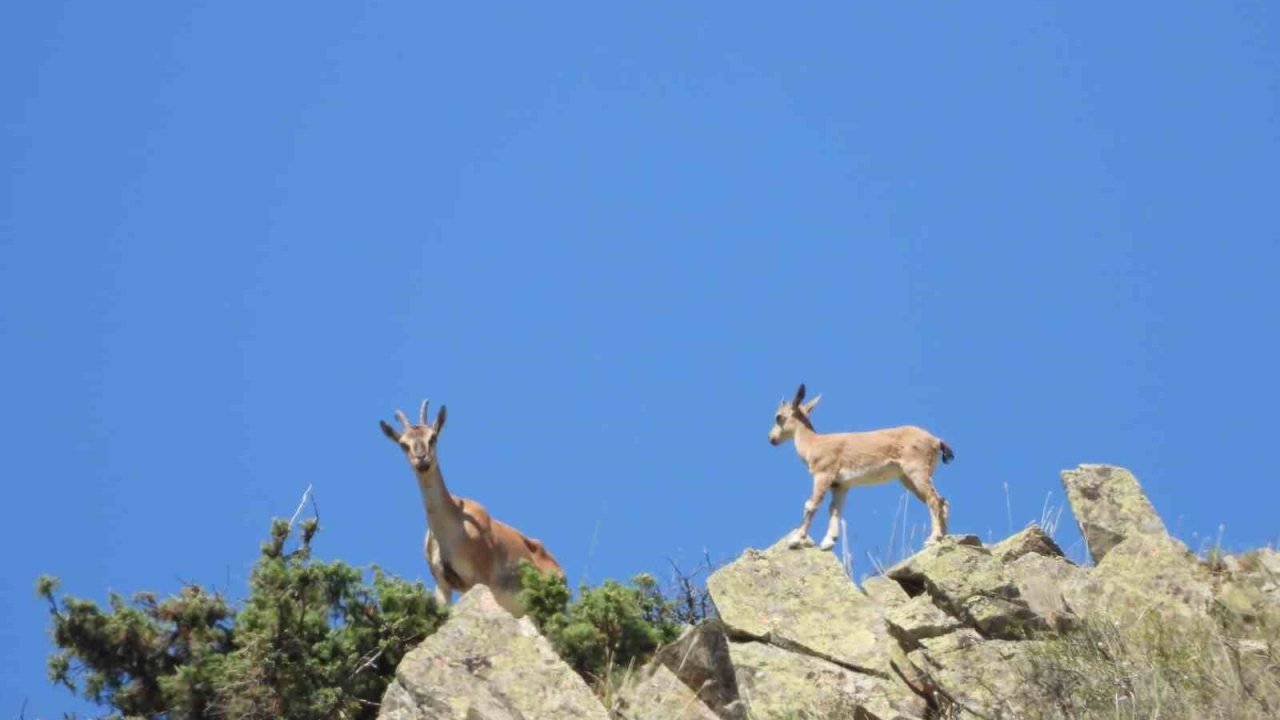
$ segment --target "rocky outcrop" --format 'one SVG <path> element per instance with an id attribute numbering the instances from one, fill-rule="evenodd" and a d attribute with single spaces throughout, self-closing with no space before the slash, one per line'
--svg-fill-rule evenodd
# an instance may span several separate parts
<path id="1" fill-rule="evenodd" d="M 966 629 L 946 636 L 924 640 L 922 649 L 912 652 L 910 657 L 913 664 L 932 679 L 939 705 L 948 708 L 948 712 L 961 717 L 1020 718 L 1040 716 L 1032 711 L 1041 700 L 1032 688 L 1025 686 L 1019 665 L 1030 648 L 1030 641 L 986 640 L 973 630 Z"/>
<path id="2" fill-rule="evenodd" d="M 1045 530 L 1035 524 L 988 548 L 972 536 L 949 536 L 864 583 L 861 593 L 843 574 L 834 556 L 812 550 L 751 550 L 712 577 L 707 584 L 728 628 L 730 653 L 742 694 L 756 717 L 844 712 L 857 717 L 1054 717 L 1057 710 L 1034 683 L 1024 682 L 1031 658 L 1041 652 L 1042 640 L 1075 629 L 1085 620 L 1126 623 L 1144 614 L 1170 619 L 1204 616 L 1211 601 L 1234 602 L 1241 616 L 1261 618 L 1280 588 L 1280 555 L 1260 552 L 1231 570 L 1239 579 L 1214 584 L 1210 570 L 1169 534 L 1130 472 L 1121 468 L 1091 465 L 1064 472 L 1062 478 L 1097 566 L 1084 568 L 1071 562 Z"/>
<path id="3" fill-rule="evenodd" d="M 925 710 L 924 702 L 911 697 L 897 681 L 852 670 L 812 656 L 790 652 L 764 642 L 735 642 L 730 646 L 743 694 L 749 704 L 753 718 L 812 717 L 856 717 L 883 720 L 901 717 L 920 717 Z"/>
<path id="4" fill-rule="evenodd" d="M 1064 557 L 1064 553 L 1054 540 L 1037 524 L 1032 524 L 1023 530 L 998 543 L 990 548 L 992 555 L 1004 563 L 1010 563 L 1027 554 L 1034 554 L 1050 557 Z"/>
<path id="5" fill-rule="evenodd" d="M 676 641 L 664 647 L 613 696 L 609 713 L 618 720 L 767 720 L 771 718 L 1047 718 L 1088 716 L 1076 695 L 1079 673 L 1039 683 L 1054 642 L 1075 631 L 1112 633 L 1139 620 L 1154 623 L 1159 632 L 1176 634 L 1212 626 L 1244 678 L 1273 673 L 1280 650 L 1261 630 L 1280 626 L 1280 554 L 1270 549 L 1202 561 L 1168 533 L 1131 473 L 1119 467 L 1085 465 L 1063 473 L 1063 481 L 1095 565 L 1089 568 L 1071 562 L 1044 529 L 1033 525 L 987 548 L 973 536 L 947 537 L 857 587 L 832 553 L 777 545 L 766 550 L 749 550 L 707 579 L 719 617 L 689 628 Z M 524 720 L 607 717 L 604 709 L 579 677 L 558 659 L 528 620 L 514 620 L 481 587 L 465 595 L 444 627 L 405 658 L 385 696 L 380 719 Z M 1226 610 L 1233 621 L 1221 625 L 1217 613 Z"/>
<path id="6" fill-rule="evenodd" d="M 1100 563 L 1111 550 L 1126 540 L 1134 538 L 1151 538 L 1159 540 L 1168 537 L 1165 525 L 1130 471 L 1110 465 L 1083 464 L 1074 469 L 1062 471 L 1061 476 L 1072 510 L 1095 564 Z"/>
<path id="7" fill-rule="evenodd" d="M 966 539 L 946 537 L 889 570 L 886 575 L 898 582 L 912 595 L 926 594 L 938 608 L 977 630 L 985 637 L 1004 638 L 1020 638 L 1047 627 L 1045 619 L 1035 613 L 1021 596 L 1020 590 L 1001 562 L 986 548 L 973 544 Z"/>
<path id="8" fill-rule="evenodd" d="M 686 629 L 677 640 L 659 649 L 651 664 L 664 666 L 672 673 L 706 705 L 723 720 L 746 720 L 746 706 L 741 700 L 735 670 L 730 657 L 728 641 L 723 623 L 718 619 L 712 618 Z"/>
<path id="9" fill-rule="evenodd" d="M 498 604 L 486 587 L 478 586 L 467 592 L 453 608 L 448 622 L 403 658 L 384 696 L 379 716 L 380 720 L 561 720 L 572 718 L 607 720 L 607 712 L 585 682 L 560 658 L 527 617 L 517 620 Z"/>
<path id="10" fill-rule="evenodd" d="M 849 668 L 884 677 L 892 673 L 885 657 L 892 640 L 885 622 L 870 600 L 852 584 L 833 554 L 812 548 L 789 549 L 784 540 L 765 551 L 748 550 L 736 561 L 722 568 L 708 578 L 708 589 L 731 639 L 763 641 L 775 646 L 824 659 Z"/>
<path id="11" fill-rule="evenodd" d="M 775 717 L 788 707 L 813 712 L 834 712 L 842 708 L 865 718 L 918 717 L 925 709 L 925 702 L 897 679 L 898 666 L 907 660 L 880 608 L 850 580 L 833 554 L 815 549 L 790 549 L 782 542 L 765 551 L 750 550 L 708 578 L 708 588 L 730 638 L 730 653 L 742 694 L 755 717 Z"/>
<path id="12" fill-rule="evenodd" d="M 626 687 L 621 691 L 616 701 L 613 714 L 616 720 L 717 720 L 717 716 L 663 664 L 656 664 L 641 680 Z"/>

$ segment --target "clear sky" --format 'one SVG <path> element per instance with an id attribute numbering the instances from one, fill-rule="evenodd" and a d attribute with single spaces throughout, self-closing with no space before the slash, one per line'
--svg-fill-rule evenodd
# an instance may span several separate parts
<path id="1" fill-rule="evenodd" d="M 8 3 L 0 13 L 0 318 L 4 568 L 0 591 L 0 718 L 85 708 L 45 681 L 47 613 L 32 595 L 36 575 L 53 572 L 80 597 L 206 582 L 239 597 L 271 516 L 288 516 L 312 483 L 324 526 L 317 553 L 426 579 L 420 548 L 425 522 L 410 469 L 376 424 L 427 396 L 451 410 L 439 452 L 451 488 L 546 543 L 576 581 L 628 576 L 774 543 L 797 522 L 810 480 L 791 448 L 770 448 L 765 437 L 777 401 L 802 381 L 825 398 L 814 420 L 826 432 L 918 423 L 949 441 L 958 458 L 936 476 L 952 507 L 952 530 L 997 539 L 1063 501 L 1057 472 L 1085 461 L 1132 467 L 1177 535 L 1197 547 L 1220 532 L 1236 548 L 1275 541 L 1280 455 L 1274 418 L 1280 163 L 1280 16 L 1274 3 L 838 3 L 764 13 L 721 2 L 601 9 L 584 3 L 447 11 L 429 3 L 58 2 Z M 889 486 L 852 492 L 847 515 L 858 575 L 887 550 L 902 489 Z M 907 520 L 923 536 L 926 511 L 912 499 Z M 1074 527 L 1058 536 L 1081 555 Z"/>

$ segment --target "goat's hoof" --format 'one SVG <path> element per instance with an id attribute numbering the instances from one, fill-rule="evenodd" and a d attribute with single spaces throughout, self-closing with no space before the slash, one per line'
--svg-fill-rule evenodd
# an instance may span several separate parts
<path id="1" fill-rule="evenodd" d="M 812 539 L 806 536 L 807 537 L 793 538 L 788 542 L 788 547 L 791 549 L 799 549 L 813 547 L 815 543 Z"/>
<path id="2" fill-rule="evenodd" d="M 833 538 L 832 540 L 825 540 L 820 544 L 818 546 L 820 550 L 827 551 L 831 550 L 835 546 L 836 542 Z"/>

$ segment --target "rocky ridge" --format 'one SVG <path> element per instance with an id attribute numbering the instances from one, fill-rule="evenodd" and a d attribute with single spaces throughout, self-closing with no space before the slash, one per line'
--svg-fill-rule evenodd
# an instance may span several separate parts
<path id="1" fill-rule="evenodd" d="M 555 653 L 527 619 L 512 619 L 482 587 L 467 593 L 443 628 L 406 657 L 384 699 L 380 718 L 482 720 L 587 718 L 725 720 L 852 717 L 865 719 L 1075 717 L 1077 710 L 1028 680 L 1025 668 L 1043 644 L 1088 622 L 1123 624 L 1156 619 L 1172 627 L 1209 617 L 1214 608 L 1228 607 L 1238 618 L 1260 618 L 1280 607 L 1280 553 L 1267 550 L 1205 563 L 1170 535 L 1131 472 L 1111 465 L 1084 465 L 1061 473 L 1069 500 L 1095 565 L 1087 568 L 1072 563 L 1042 529 L 1034 525 L 988 548 L 974 536 L 950 536 L 857 586 L 833 554 L 815 549 L 789 550 L 781 543 L 765 550 L 748 550 L 707 579 L 719 618 L 692 627 L 635 674 L 606 711 L 587 686 Z"/>

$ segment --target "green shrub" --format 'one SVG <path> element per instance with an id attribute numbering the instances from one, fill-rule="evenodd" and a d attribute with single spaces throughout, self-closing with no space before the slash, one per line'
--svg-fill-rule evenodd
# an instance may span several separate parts
<path id="1" fill-rule="evenodd" d="M 113 592 L 105 608 L 92 601 L 58 595 L 58 580 L 42 576 L 36 592 L 49 603 L 55 649 L 48 662 L 51 680 L 123 717 L 198 720 L 218 718 L 306 720 L 375 719 L 382 695 L 403 655 L 442 624 L 445 614 L 421 583 L 410 583 L 385 574 L 377 566 L 364 571 L 339 561 L 316 561 L 310 548 L 319 527 L 314 518 L 294 526 L 277 519 L 250 576 L 248 597 L 237 606 L 216 592 L 190 584 L 162 602 L 154 593 L 137 593 L 129 600 Z M 542 575 L 528 564 L 521 569 L 525 586 L 521 597 L 533 619 L 565 660 L 607 696 L 615 670 L 644 662 L 660 644 L 674 639 L 686 622 L 697 622 L 706 611 L 705 593 L 683 574 L 674 600 L 664 596 L 652 575 L 638 575 L 626 584 L 610 580 L 595 588 L 582 586 L 575 601 L 563 580 Z"/>
<path id="2" fill-rule="evenodd" d="M 684 619 L 675 601 L 664 597 L 655 578 L 647 574 L 636 575 L 628 585 L 609 579 L 596 588 L 581 586 L 577 599 L 572 601 L 564 579 L 540 573 L 527 562 L 522 568 L 523 591 L 520 596 L 530 616 L 564 659 L 580 674 L 599 688 L 620 668 L 625 669 L 644 662 L 657 647 L 676 638 L 684 625 Z"/>
<path id="3" fill-rule="evenodd" d="M 57 579 L 41 577 L 36 591 L 50 603 L 54 652 L 49 659 L 50 679 L 121 715 L 188 720 L 208 718 L 375 719 L 380 698 L 402 656 L 442 623 L 444 615 L 421 583 L 411 583 L 386 575 L 375 566 L 368 573 L 339 561 L 325 562 L 312 559 L 311 542 L 319 527 L 314 519 L 300 523 L 301 535 L 297 548 L 286 550 L 293 530 L 288 522 L 276 520 L 251 575 L 249 596 L 238 609 L 217 593 L 192 585 L 161 602 L 151 593 L 137 593 L 130 602 L 113 593 L 104 609 L 91 601 L 57 596 Z"/>

